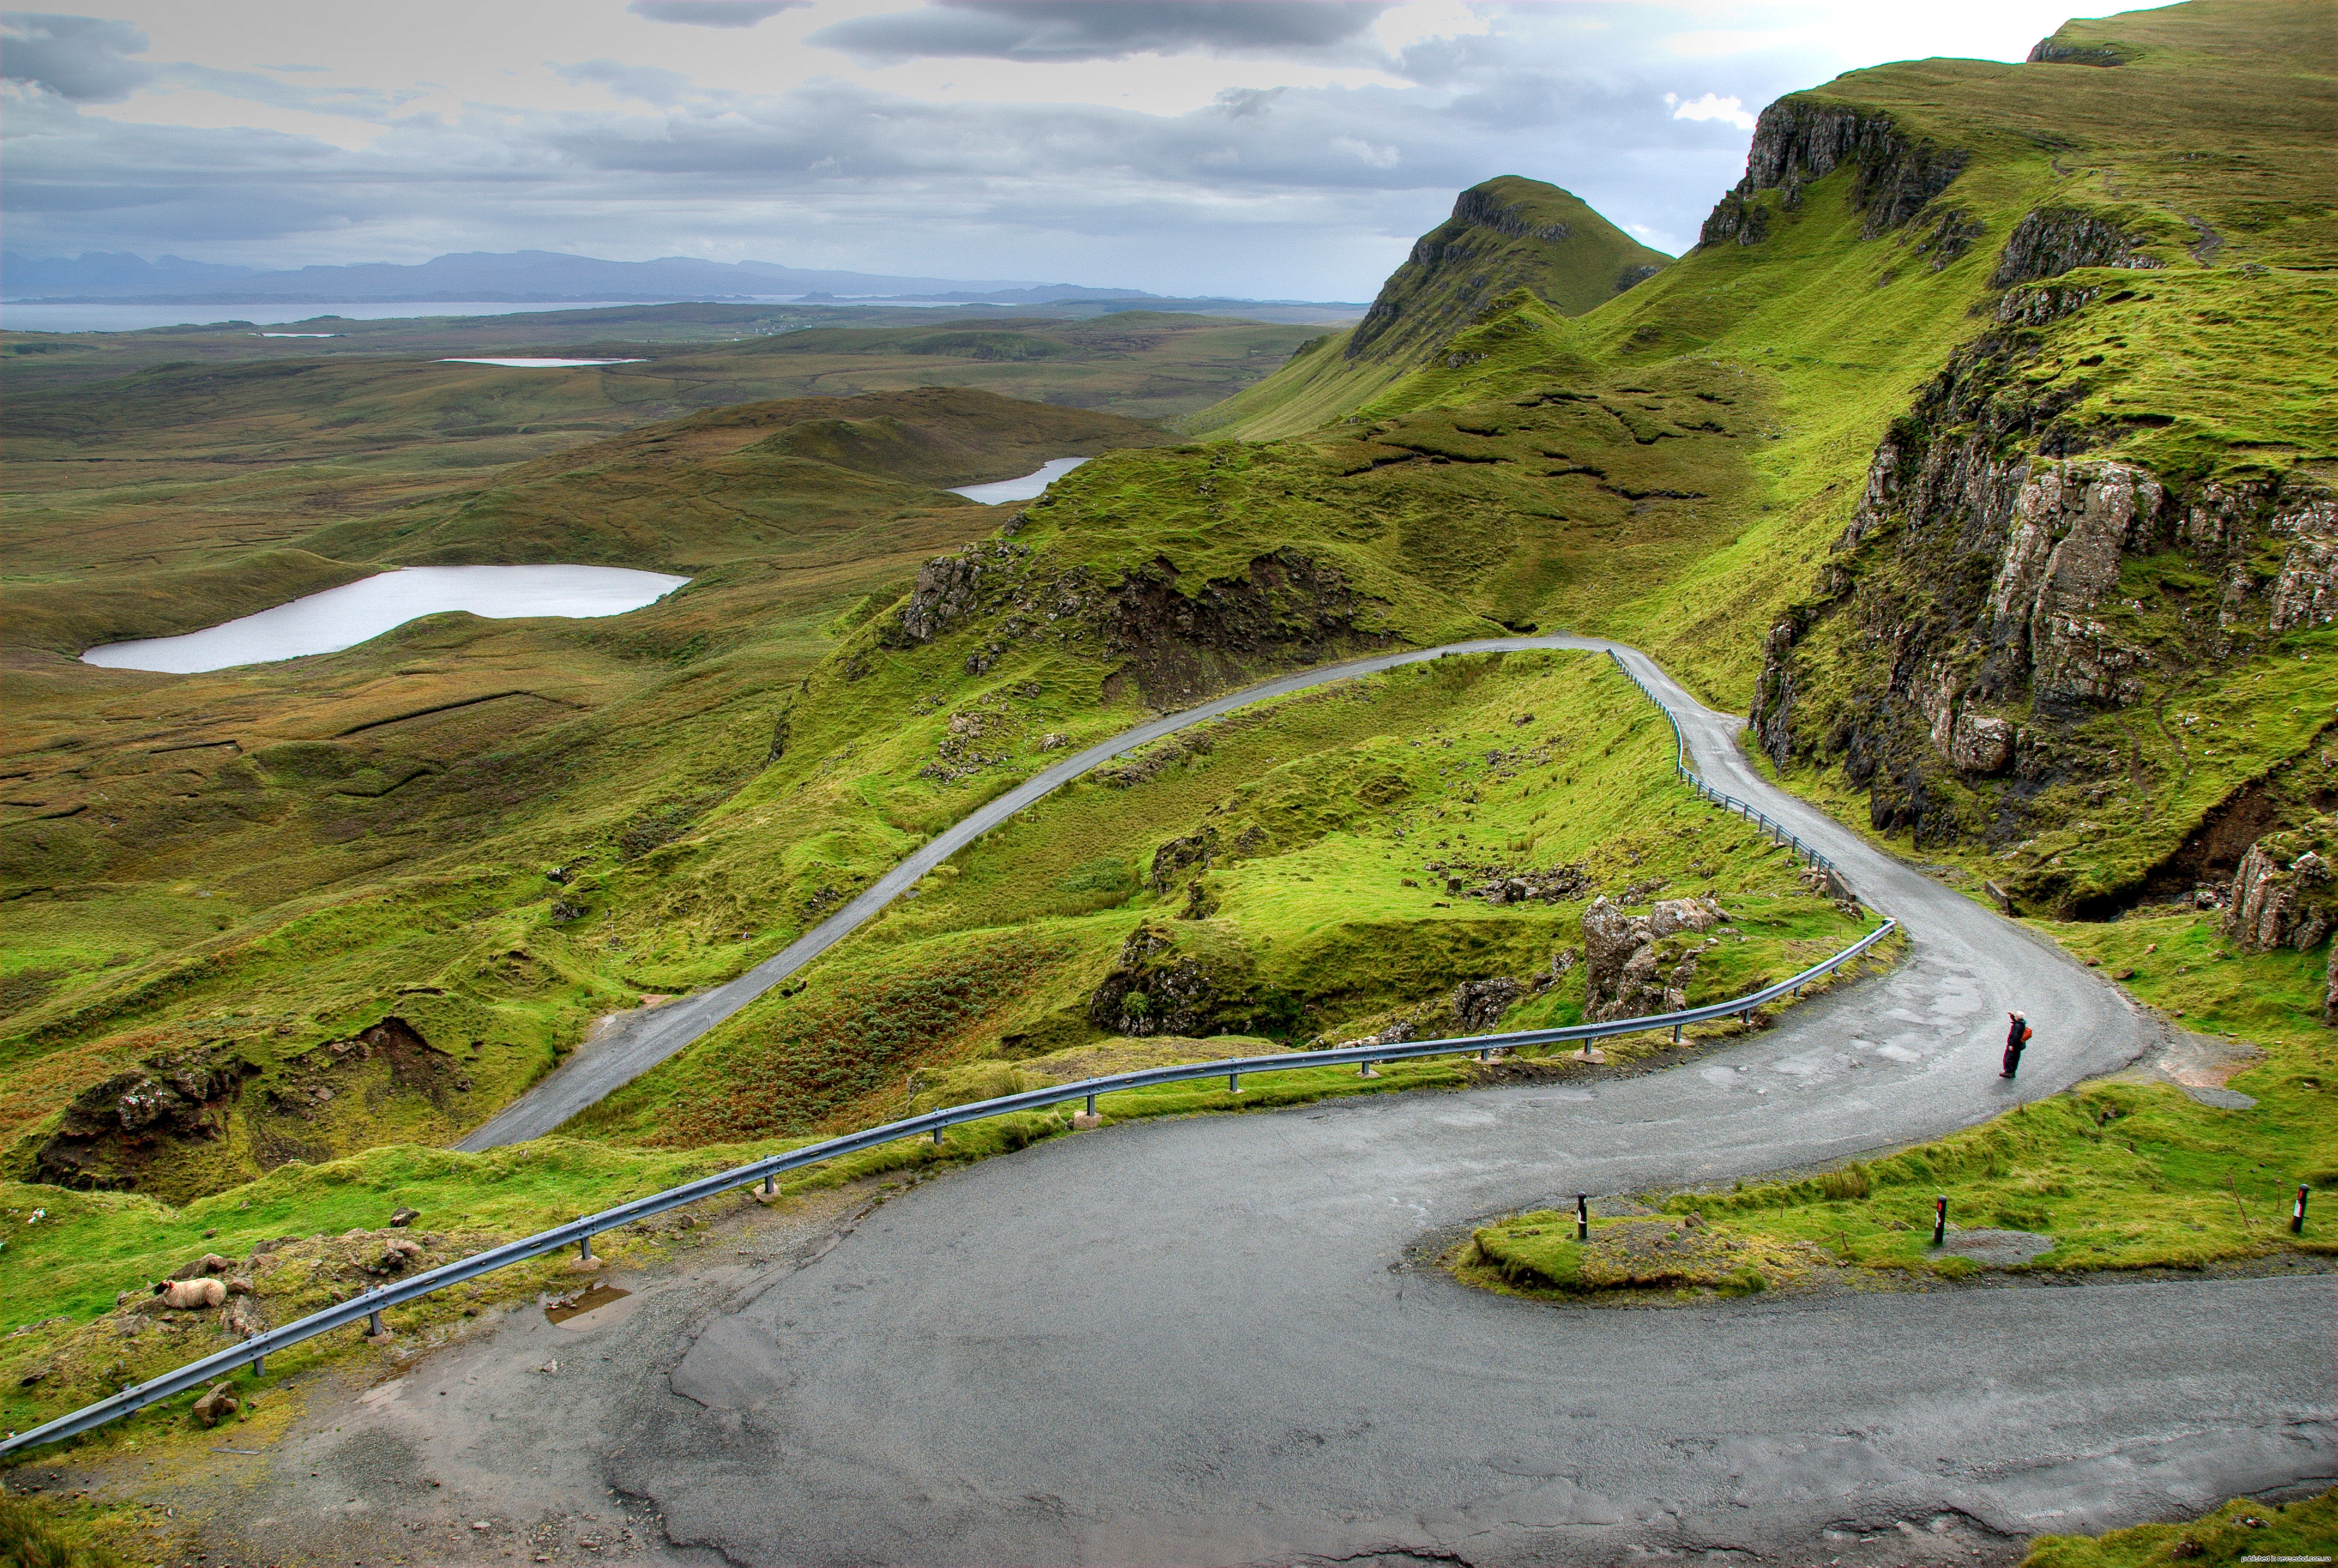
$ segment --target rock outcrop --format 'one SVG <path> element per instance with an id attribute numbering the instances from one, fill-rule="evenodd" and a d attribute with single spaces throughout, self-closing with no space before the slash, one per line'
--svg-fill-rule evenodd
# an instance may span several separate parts
<path id="1" fill-rule="evenodd" d="M 1704 934 L 1728 918 L 1717 902 L 1708 898 L 1661 900 L 1645 915 L 1628 915 L 1603 896 L 1581 917 L 1586 977 L 1586 1019 L 1596 1022 L 1681 1010 L 1686 1006 L 1686 991 L 1696 967 L 1696 952 L 1665 948 L 1665 939 L 1686 934 Z"/>
<path id="2" fill-rule="evenodd" d="M 1456 987 L 1451 999 L 1452 1008 L 1463 1034 L 1473 1034 L 1493 1029 L 1498 1024 L 1503 1015 L 1527 988 L 1516 980 L 1502 975 L 1463 982 Z"/>
<path id="3" fill-rule="evenodd" d="M 1889 115 L 1875 111 L 1826 104 L 1795 94 L 1773 103 L 1758 118 L 1744 178 L 1714 208 L 1701 230 L 1699 246 L 1757 243 L 1767 233 L 1768 209 L 1754 199 L 1762 191 L 1782 190 L 1781 204 L 1790 211 L 1801 206 L 1803 187 L 1847 163 L 1856 168 L 1848 198 L 1853 210 L 1865 212 L 1862 237 L 1873 238 L 1901 226 L 1948 187 L 1963 169 L 1969 154 L 1907 135 Z"/>
<path id="4" fill-rule="evenodd" d="M 1129 934 L 1114 965 L 1088 998 L 1088 1022 L 1098 1030 L 1135 1037 L 1170 1034 L 1200 1038 L 1233 1032 L 1287 1035 L 1293 1031 L 1301 1014 L 1297 998 L 1260 984 L 1245 950 L 1213 940 L 1206 927 L 1188 927 L 1184 937 L 1148 922 Z"/>
<path id="5" fill-rule="evenodd" d="M 2115 43 L 2085 44 L 2049 35 L 2035 44 L 2026 57 L 2028 64 L 2058 64 L 2100 67 L 2114 67 L 2125 64 L 2130 56 L 2127 47 Z"/>
<path id="6" fill-rule="evenodd" d="M 986 578 L 996 583 L 1029 558 L 1030 548 L 1002 540 L 970 546 L 956 554 L 929 559 L 920 566 L 912 592 L 904 603 L 898 617 L 899 635 L 911 644 L 930 642 L 958 622 L 971 617 L 983 604 Z"/>
<path id="7" fill-rule="evenodd" d="M 1991 279 L 1992 287 L 2005 288 L 2018 283 L 2054 278 L 2083 266 L 2155 270 L 2161 262 L 2136 252 L 2141 240 L 2127 235 L 2107 218 L 2073 208 L 2041 208 L 2030 211 L 2019 221 L 2008 240 Z"/>
<path id="8" fill-rule="evenodd" d="M 2260 953 L 2286 949 L 2307 952 L 2329 936 L 2338 922 L 2338 880 L 2328 859 L 2312 848 L 2298 849 L 2302 836 L 2282 836 L 2260 840 L 2245 855 L 2232 884 L 2222 923 L 2224 932 L 2244 951 Z"/>
<path id="9" fill-rule="evenodd" d="M 57 1131 L 34 1155 L 34 1181 L 85 1191 L 131 1187 L 135 1180 L 122 1169 L 125 1158 L 161 1142 L 214 1142 L 226 1133 L 228 1107 L 259 1067 L 237 1057 L 167 1056 L 117 1074 L 82 1093 L 68 1105 Z"/>
<path id="10" fill-rule="evenodd" d="M 1399 641 L 1395 633 L 1368 629 L 1380 606 L 1354 592 L 1338 568 L 1288 547 L 1252 560 L 1243 576 L 1210 579 L 1184 593 L 1177 568 L 1164 557 L 1130 573 L 1105 606 L 1101 621 L 1107 651 L 1123 660 L 1123 676 L 1133 679 L 1147 703 L 1164 708 L 1182 704 L 1210 691 L 1253 677 L 1261 668 L 1311 663 L 1388 647 Z"/>
<path id="11" fill-rule="evenodd" d="M 2073 779 L 2106 789 L 2129 785 L 2128 758 L 2086 745 L 2080 728 L 2182 675 L 2247 654 L 2286 631 L 2328 623 L 2338 612 L 2338 502 L 2307 476 L 2211 481 L 2180 487 L 2137 464 L 2081 456 L 2098 436 L 2072 418 L 2083 385 L 2024 377 L 2041 350 L 2035 328 L 2016 324 L 1960 349 L 1876 448 L 1861 496 L 1812 593 L 1770 630 L 1751 716 L 1756 742 L 1781 768 L 1797 760 L 1841 765 L 1851 783 L 1868 791 L 1871 823 L 1930 845 L 1974 837 L 2006 844 L 2038 830 L 2031 804 L 2042 791 Z M 2032 282 L 2006 296 L 2018 324 L 2083 309 L 2097 289 Z M 2024 896 L 2060 906 L 2060 895 L 2041 884 Z"/>

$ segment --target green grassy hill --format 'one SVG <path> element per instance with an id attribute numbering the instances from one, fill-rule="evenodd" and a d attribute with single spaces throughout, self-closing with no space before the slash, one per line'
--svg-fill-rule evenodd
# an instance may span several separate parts
<path id="1" fill-rule="evenodd" d="M 1263 437 L 1305 431 L 1358 406 L 1365 397 L 1445 351 L 1446 342 L 1498 299 L 1522 289 L 1562 317 L 1594 309 L 1657 273 L 1672 259 L 1631 239 L 1573 194 L 1538 181 L 1504 175 L 1462 191 L 1448 221 L 1421 237 L 1355 328 L 1302 347 L 1287 368 L 1263 385 L 1184 421 L 1192 432 Z"/>
<path id="2" fill-rule="evenodd" d="M 1929 60 L 1852 73 L 1764 112 L 1744 181 L 1716 207 L 1696 250 L 1623 295 L 1568 319 L 1523 290 L 1493 302 L 1421 369 L 1382 386 L 1323 344 L 1193 424 L 1278 441 L 1245 464 L 1328 462 L 1353 485 L 1379 429 L 1431 430 L 1521 543 L 1456 596 L 1475 613 L 1607 632 L 1643 642 L 1724 705 L 1753 708 L 1763 750 L 1798 782 L 1931 853 L 1970 858 L 2029 905 L 2101 912 L 2225 875 L 2256 830 L 2328 809 L 2331 486 L 2338 473 L 2338 392 L 2323 344 L 2337 314 L 2338 200 L 2331 177 L 2332 14 L 2319 5 L 2192 4 L 2070 24 L 2030 64 Z M 1756 426 L 1665 416 L 1633 433 L 1624 466 L 1526 434 L 1558 407 L 1655 416 L 1685 397 Z M 1635 509 L 1606 540 L 1566 494 L 1589 466 Z M 1292 491 L 1289 532 L 1347 551 L 1354 533 L 1326 539 Z M 1277 531 L 1253 506 L 1240 524 L 1246 539 Z"/>

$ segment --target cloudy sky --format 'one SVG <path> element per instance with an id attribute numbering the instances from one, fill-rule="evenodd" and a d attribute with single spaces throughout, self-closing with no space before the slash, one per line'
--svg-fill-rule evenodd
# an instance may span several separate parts
<path id="1" fill-rule="evenodd" d="M 1128 286 L 1176 294 L 1364 299 L 1463 186 L 1508 172 L 1561 183 L 1656 248 L 1684 250 L 1715 196 L 1740 174 L 1754 114 L 1773 97 L 1867 64 L 1940 54 L 2016 60 L 2068 14 L 2069 0 L 97 0 L 89 14 L 5 13 L 1 201 L 10 250 L 41 257 L 101 250 L 269 266 L 366 260 L 418 261 L 447 251 L 542 249 L 633 260 L 673 254 L 875 271 Z"/>

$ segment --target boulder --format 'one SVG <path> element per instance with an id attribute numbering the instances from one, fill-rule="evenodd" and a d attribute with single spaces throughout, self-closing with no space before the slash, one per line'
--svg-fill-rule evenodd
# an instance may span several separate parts
<path id="1" fill-rule="evenodd" d="M 2015 728 L 2009 721 L 1968 711 L 1958 714 L 1950 731 L 1949 760 L 1961 772 L 1992 776 L 2004 771 L 2013 760 L 2015 746 Z"/>
<path id="2" fill-rule="evenodd" d="M 1648 917 L 1648 931 L 1654 940 L 1685 931 L 1703 934 L 1729 918 L 1717 902 L 1711 898 L 1683 898 L 1659 901 L 1653 905 Z"/>
<path id="3" fill-rule="evenodd" d="M 247 1294 L 232 1297 L 220 1315 L 220 1327 L 241 1339 L 248 1339 L 266 1329 L 268 1325 L 254 1298 Z"/>
<path id="4" fill-rule="evenodd" d="M 235 1413 L 240 1407 L 240 1403 L 232 1394 L 231 1383 L 221 1382 L 212 1387 L 194 1403 L 192 1413 L 205 1429 L 215 1426 L 220 1421 Z"/>
<path id="5" fill-rule="evenodd" d="M 900 630 L 910 641 L 920 643 L 930 642 L 955 622 L 970 614 L 976 607 L 983 562 L 961 554 L 931 558 L 921 566 L 913 590 L 899 616 Z"/>
<path id="6" fill-rule="evenodd" d="M 388 1221 L 389 1226 L 393 1228 L 406 1228 L 421 1216 L 418 1211 L 408 1207 L 400 1207 L 393 1213 Z"/>
<path id="7" fill-rule="evenodd" d="M 1655 944 L 1665 938 L 1685 933 L 1704 934 L 1729 919 L 1726 912 L 1711 897 L 1657 901 L 1647 916 L 1627 916 L 1602 896 L 1583 916 L 1586 1019 L 1600 1021 L 1678 1010 L 1685 1006 L 1686 987 L 1695 972 L 1695 953 L 1683 956 L 1668 975 L 1658 975 L 1663 964 Z"/>
<path id="8" fill-rule="evenodd" d="M 1517 980 L 1498 976 L 1462 982 L 1453 992 L 1452 1006 L 1464 1033 L 1476 1033 L 1496 1027 L 1502 1015 L 1526 989 Z"/>

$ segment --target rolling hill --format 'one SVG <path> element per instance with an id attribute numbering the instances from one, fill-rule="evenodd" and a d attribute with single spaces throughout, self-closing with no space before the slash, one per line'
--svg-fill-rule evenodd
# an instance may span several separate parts
<path id="1" fill-rule="evenodd" d="M 427 623 L 305 667 L 165 688 L 47 677 L 8 869 L 40 955 L 8 1024 L 11 1059 L 60 1063 L 15 1118 L 29 1159 L 70 1093 L 167 1047 L 269 1061 L 401 1017 L 425 1039 L 471 1039 L 476 1100 L 334 1123 L 338 1150 L 484 1116 L 622 996 L 707 984 L 777 946 L 920 838 L 1072 745 L 1280 666 L 1528 627 L 1607 632 L 1644 643 L 1714 699 L 1753 710 L 1762 750 L 1786 780 L 2022 907 L 2098 917 L 2214 883 L 2269 831 L 2323 832 L 2329 788 L 2333 463 L 2329 14 L 2289 0 L 2196 3 L 2066 26 L 2026 64 L 1924 60 L 1856 72 L 1764 111 L 1747 169 L 1689 256 L 1662 266 L 1556 188 L 1505 179 L 1464 193 L 1352 335 L 1304 344 L 1282 369 L 1190 421 L 1210 437 L 1179 443 L 1095 411 L 919 391 L 692 412 L 634 430 L 646 400 L 518 461 L 278 532 L 285 580 L 375 560 L 591 559 L 696 571 L 691 590 L 619 629 L 498 631 Z M 923 997 L 958 969 L 986 976 L 899 1051 L 927 1068 L 1087 1046 L 1110 1034 L 1086 1003 L 1140 926 L 1227 983 L 1222 1024 L 1296 1039 L 1378 1018 L 1518 959 L 1506 936 L 1352 881 L 1394 872 L 1393 802 L 1488 864 L 1725 866 L 1585 794 L 1641 713 L 1621 694 L 1583 706 L 1499 676 L 1465 733 L 1490 769 L 1380 769 L 1417 722 L 1402 689 L 1368 693 L 1353 725 L 1300 709 L 1262 720 L 1257 767 L 1306 760 L 1270 800 L 1192 751 L 1080 798 L 1029 873 L 980 856 L 823 962 L 827 996 Z M 1079 379 L 1110 364 L 1123 405 L 1191 321 L 1120 316 L 1086 322 L 908 322 L 776 336 L 629 372 L 710 404 L 747 385 L 862 386 L 935 366 L 1077 404 Z M 840 1077 L 836 1019 L 779 1002 L 729 1024 L 609 1109 L 610 1136 L 664 1138 L 733 1063 L 790 1041 L 751 1118 L 691 1121 L 707 1140 L 850 1121 L 892 1081 Z M 54 460 L 177 440 L 193 370 L 59 388 L 13 434 Z M 103 724 L 163 720 L 214 757 L 153 791 L 134 854 L 87 802 L 113 773 L 64 758 Z M 319 444 L 343 439 L 330 397 L 270 400 L 260 388 L 354 374 L 344 361 L 215 373 L 216 397 Z M 1113 448 L 1003 522 L 931 492 L 1041 454 Z M 434 696 L 496 693 L 514 715 L 444 740 L 396 740 Z M 1172 843 L 1251 843 L 1181 879 Z M 150 619 L 172 614 L 168 582 L 123 571 Z M 1353 883 L 1354 920 L 1294 885 Z M 582 407 L 615 374 L 557 392 Z M 1362 954 L 1404 985 L 1359 980 Z M 202 537 L 199 515 L 147 525 Z"/>

